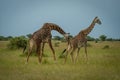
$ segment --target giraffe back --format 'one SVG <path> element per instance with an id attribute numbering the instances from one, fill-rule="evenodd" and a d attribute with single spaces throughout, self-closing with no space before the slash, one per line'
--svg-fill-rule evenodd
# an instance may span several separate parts
<path id="1" fill-rule="evenodd" d="M 32 39 L 37 40 L 41 41 L 40 40 L 42 41 L 48 39 L 46 38 L 51 38 L 52 37 L 51 34 L 50 29 L 46 28 L 47 29 L 42 28 L 37 31 L 33 33 L 32 38 Z"/>

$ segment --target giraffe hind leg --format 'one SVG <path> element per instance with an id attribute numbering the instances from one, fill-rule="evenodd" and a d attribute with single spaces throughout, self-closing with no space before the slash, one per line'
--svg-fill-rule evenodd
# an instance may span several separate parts
<path id="1" fill-rule="evenodd" d="M 75 64 L 77 60 L 79 55 L 80 48 L 79 47 L 75 58 Z"/>
<path id="2" fill-rule="evenodd" d="M 34 41 L 31 39 L 29 42 L 29 46 L 27 58 L 27 64 L 28 62 L 30 54 L 31 55 L 34 44 Z"/>
<path id="3" fill-rule="evenodd" d="M 76 48 L 73 48 L 72 52 L 70 53 L 71 55 L 72 61 L 74 64 L 74 54 L 73 53 L 75 52 Z"/>
<path id="4" fill-rule="evenodd" d="M 32 52 L 32 48 L 29 48 L 27 59 L 27 63 L 28 63 L 29 57 L 30 56 Z"/>
<path id="5" fill-rule="evenodd" d="M 40 64 L 42 60 L 41 57 L 42 57 L 41 54 L 41 44 L 37 44 L 37 53 L 39 62 Z"/>

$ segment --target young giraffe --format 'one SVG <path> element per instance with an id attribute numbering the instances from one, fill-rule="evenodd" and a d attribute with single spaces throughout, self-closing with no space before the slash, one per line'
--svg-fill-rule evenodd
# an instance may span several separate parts
<path id="1" fill-rule="evenodd" d="M 61 29 L 58 25 L 51 23 L 46 23 L 42 26 L 43 27 L 38 30 L 39 31 L 34 32 L 32 36 L 29 41 L 29 48 L 28 52 L 27 61 L 28 63 L 29 57 L 30 55 L 34 46 L 36 46 L 37 50 L 36 48 L 36 52 L 38 55 L 38 59 L 41 64 L 42 58 L 42 56 L 45 43 L 48 43 L 52 51 L 54 58 L 54 60 L 56 60 L 55 53 L 54 49 L 53 49 L 51 41 L 52 35 L 51 34 L 51 30 L 56 30 L 57 31 L 65 37 L 67 41 L 69 38 L 68 39 L 69 34 L 68 36 L 69 33 L 64 32 L 62 28 Z M 41 51 L 41 43 L 42 45 L 42 54 Z"/>
<path id="2" fill-rule="evenodd" d="M 75 62 L 76 62 L 76 58 L 77 59 L 80 49 L 80 48 L 84 46 L 85 50 L 86 58 L 87 56 L 87 41 L 86 36 L 91 32 L 94 27 L 96 23 L 99 24 L 101 24 L 101 22 L 98 17 L 95 17 L 91 24 L 88 28 L 85 29 L 80 31 L 73 39 L 71 39 L 69 44 L 68 45 L 67 49 L 66 49 L 61 53 L 63 54 L 66 50 L 67 52 L 65 56 L 65 64 L 66 62 L 68 53 L 72 48 L 71 55 L 72 61 Z M 77 54 L 75 60 L 75 61 L 74 61 L 73 54 L 77 47 L 78 49 Z"/>

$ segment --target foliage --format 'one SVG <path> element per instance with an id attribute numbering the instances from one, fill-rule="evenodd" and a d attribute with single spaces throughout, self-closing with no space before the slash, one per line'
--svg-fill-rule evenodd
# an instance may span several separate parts
<path id="1" fill-rule="evenodd" d="M 31 38 L 32 34 L 27 34 L 26 36 L 29 38 Z"/>
<path id="2" fill-rule="evenodd" d="M 0 36 L 0 40 L 4 40 L 5 39 L 4 36 Z"/>
<path id="3" fill-rule="evenodd" d="M 107 37 L 108 36 L 102 35 L 99 37 L 101 41 L 105 41 Z"/>
<path id="4" fill-rule="evenodd" d="M 87 36 L 87 40 L 90 41 L 94 41 L 95 39 L 93 37 Z"/>
<path id="5" fill-rule="evenodd" d="M 73 38 L 73 36 L 71 35 L 69 35 L 69 38 Z"/>
<path id="6" fill-rule="evenodd" d="M 102 49 L 109 49 L 110 48 L 109 45 L 105 45 Z"/>
<path id="7" fill-rule="evenodd" d="M 109 41 L 113 41 L 113 39 L 112 38 L 108 38 L 105 40 Z"/>
<path id="8" fill-rule="evenodd" d="M 54 36 L 53 40 L 60 40 L 63 39 L 59 36 Z"/>
<path id="9" fill-rule="evenodd" d="M 5 41 L 9 40 L 13 38 L 12 36 L 4 37 L 5 36 L 0 36 L 0 41 Z"/>
<path id="10" fill-rule="evenodd" d="M 16 37 L 11 39 L 8 45 L 8 48 L 11 49 L 15 49 L 24 48 L 27 44 L 27 38 L 26 40 L 25 36 L 19 36 L 21 37 Z"/>
<path id="11" fill-rule="evenodd" d="M 3 50 L 2 46 L 7 46 L 5 41 L 3 42 L 4 41 L 0 42 L 0 80 L 120 80 L 120 62 L 119 64 L 120 58 L 120 41 L 116 41 L 110 42 L 109 41 L 99 42 L 96 44 L 95 42 L 89 41 L 89 43 L 93 46 L 88 48 L 88 63 L 86 62 L 85 51 L 84 53 L 84 48 L 81 48 L 77 61 L 74 65 L 71 61 L 70 53 L 69 55 L 68 55 L 66 64 L 62 64 L 64 63 L 64 59 L 60 59 L 58 58 L 55 63 L 52 55 L 50 48 L 49 50 L 49 46 L 45 46 L 46 50 L 45 51 L 46 54 L 51 55 L 51 56 L 43 58 L 42 62 L 43 63 L 39 64 L 37 56 L 30 56 L 30 58 L 28 64 L 25 64 L 26 60 L 26 55 L 25 57 L 21 57 L 18 55 L 22 54 L 21 50 L 11 50 L 4 48 Z M 66 48 L 66 43 L 61 43 L 59 48 L 55 47 L 56 57 L 58 57 L 58 56 L 63 49 Z M 106 45 L 110 45 L 110 49 L 104 49 L 106 50 L 101 49 L 101 48 Z M 4 45 L 3 44 L 4 42 Z M 76 52 L 75 53 L 76 55 Z"/>
<path id="12" fill-rule="evenodd" d="M 63 37 L 58 36 L 54 36 L 53 39 L 54 40 L 58 40 L 62 42 L 66 42 L 65 38 Z M 72 38 L 74 37 L 71 35 L 69 35 L 70 40 Z"/>

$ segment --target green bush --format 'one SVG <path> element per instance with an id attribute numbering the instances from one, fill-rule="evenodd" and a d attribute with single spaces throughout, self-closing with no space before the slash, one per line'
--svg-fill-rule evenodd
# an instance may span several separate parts
<path id="1" fill-rule="evenodd" d="M 11 49 L 15 49 L 24 48 L 27 44 L 27 39 L 23 36 L 19 36 L 21 37 L 16 37 L 11 39 L 8 45 L 8 48 Z"/>
<path id="2" fill-rule="evenodd" d="M 109 45 L 105 45 L 102 49 L 109 49 L 111 47 Z"/>

